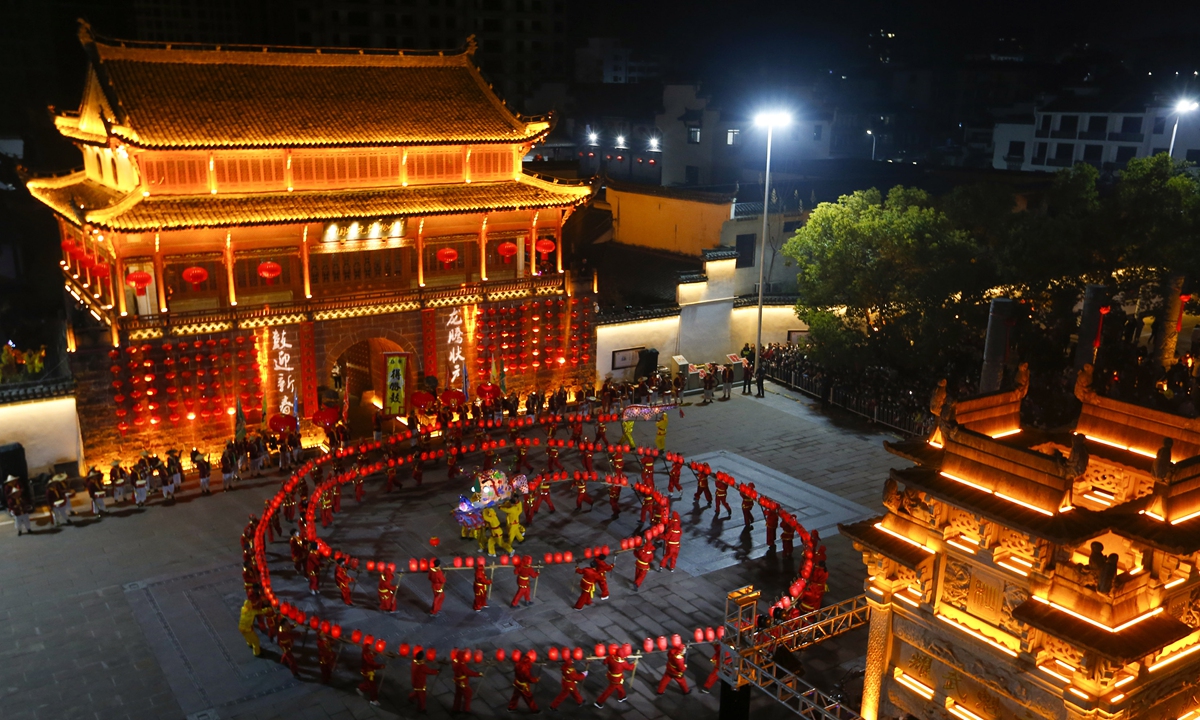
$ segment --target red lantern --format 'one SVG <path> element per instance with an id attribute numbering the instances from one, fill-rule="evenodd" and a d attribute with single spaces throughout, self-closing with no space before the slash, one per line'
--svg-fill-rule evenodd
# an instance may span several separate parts
<path id="1" fill-rule="evenodd" d="M 442 263 L 445 269 L 449 269 L 452 264 L 458 259 L 458 251 L 452 248 L 446 247 L 438 250 L 435 255 L 438 261 Z"/>
<path id="2" fill-rule="evenodd" d="M 517 244 L 510 241 L 505 241 L 497 246 L 497 252 L 502 257 L 503 262 L 507 264 L 511 262 L 513 257 L 517 254 L 518 250 Z"/>
<path id="3" fill-rule="evenodd" d="M 137 296 L 145 296 L 147 287 L 153 279 L 151 275 L 145 271 L 138 270 L 131 273 L 126 276 L 126 283 L 135 288 Z"/>
<path id="4" fill-rule="evenodd" d="M 200 290 L 200 285 L 208 279 L 209 273 L 205 268 L 197 266 L 193 266 L 185 269 L 181 275 L 184 280 L 191 284 L 193 292 Z"/>
<path id="5" fill-rule="evenodd" d="M 556 251 L 556 243 L 552 240 L 544 238 L 539 240 L 535 244 L 535 249 L 541 256 L 542 261 L 547 261 L 549 253 Z"/>
<path id="6" fill-rule="evenodd" d="M 274 280 L 282 274 L 282 268 L 279 263 L 272 261 L 266 261 L 259 264 L 257 268 L 258 275 L 264 279 L 268 285 L 273 284 Z"/>

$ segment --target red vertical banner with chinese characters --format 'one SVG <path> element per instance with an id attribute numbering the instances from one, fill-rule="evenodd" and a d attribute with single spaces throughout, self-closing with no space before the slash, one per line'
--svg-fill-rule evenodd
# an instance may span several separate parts
<path id="1" fill-rule="evenodd" d="M 435 377 L 439 376 L 437 357 L 437 340 L 438 330 L 435 309 L 422 309 L 421 314 L 422 346 L 422 372 L 425 377 L 431 376 Z"/>
<path id="2" fill-rule="evenodd" d="M 308 417 L 315 413 L 318 407 L 318 377 L 315 350 L 314 323 L 310 321 L 301 323 L 298 327 L 300 365 L 300 378 L 302 410 L 297 411 L 297 417 Z"/>

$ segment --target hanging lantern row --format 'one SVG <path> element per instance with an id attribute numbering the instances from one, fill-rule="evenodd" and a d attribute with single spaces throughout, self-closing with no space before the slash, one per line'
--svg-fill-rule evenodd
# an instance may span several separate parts
<path id="1" fill-rule="evenodd" d="M 556 365 L 561 367 L 569 361 L 573 365 L 590 360 L 591 340 L 591 304 L 573 297 L 532 301 L 531 303 L 493 306 L 481 311 L 476 340 L 476 361 L 480 378 L 487 378 L 493 371 L 493 363 L 498 360 L 522 371 Z"/>
<path id="2" fill-rule="evenodd" d="M 232 338 L 172 342 L 127 346 L 124 353 L 129 359 L 122 365 L 123 352 L 118 349 L 110 350 L 114 412 L 118 420 L 117 429 L 123 434 L 131 429 L 160 425 L 164 419 L 175 425 L 181 421 L 219 419 L 234 415 L 239 398 L 249 411 L 257 410 L 263 396 L 257 361 L 256 338 L 240 335 Z"/>

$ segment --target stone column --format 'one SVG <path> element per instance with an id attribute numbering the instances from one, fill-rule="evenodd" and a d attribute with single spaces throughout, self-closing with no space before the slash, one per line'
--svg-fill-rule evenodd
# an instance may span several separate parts
<path id="1" fill-rule="evenodd" d="M 1007 323 L 1013 316 L 1013 301 L 1007 298 L 996 298 L 991 301 L 979 391 L 982 394 L 996 392 L 1000 389 L 1008 346 L 1009 327 Z"/>
<path id="2" fill-rule="evenodd" d="M 872 597 L 867 597 L 870 610 L 869 632 L 867 644 L 866 659 L 861 708 L 860 713 L 865 720 L 878 720 L 884 682 L 888 668 L 891 651 L 891 624 L 892 612 L 891 605 L 878 602 Z"/>
<path id="3" fill-rule="evenodd" d="M 1163 305 L 1159 311 L 1159 323 L 1161 331 L 1158 335 L 1158 342 L 1154 350 L 1154 357 L 1165 370 L 1175 364 L 1175 356 L 1179 329 L 1178 325 L 1182 308 L 1181 294 L 1185 278 L 1181 273 L 1171 273 L 1160 291 L 1163 299 Z"/>
<path id="4" fill-rule="evenodd" d="M 1074 362 L 1076 370 L 1082 369 L 1085 364 L 1093 364 L 1095 359 L 1097 347 L 1096 339 L 1100 330 L 1100 323 L 1101 319 L 1100 308 L 1108 303 L 1108 290 L 1105 285 L 1088 284 L 1086 288 L 1079 329 L 1077 335 L 1078 339 Z"/>

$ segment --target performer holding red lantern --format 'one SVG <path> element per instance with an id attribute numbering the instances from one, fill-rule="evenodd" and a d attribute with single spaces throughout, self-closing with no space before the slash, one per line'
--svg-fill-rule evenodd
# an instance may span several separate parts
<path id="1" fill-rule="evenodd" d="M 470 651 L 465 649 L 452 654 L 452 670 L 455 688 L 455 693 L 451 712 L 459 712 L 470 713 L 473 694 L 470 684 L 470 678 L 482 677 L 482 674 L 469 667 L 468 663 L 471 657 Z"/>
<path id="2" fill-rule="evenodd" d="M 392 573 L 384 569 L 380 575 L 380 579 L 378 587 L 379 605 L 381 612 L 396 612 L 396 596 L 397 588 L 391 585 L 391 579 Z"/>
<path id="3" fill-rule="evenodd" d="M 607 554 L 601 553 L 594 559 L 594 565 L 599 575 L 597 582 L 601 595 L 600 600 L 607 600 L 609 596 L 607 580 L 607 573 L 615 569 L 615 566 L 606 562 L 607 558 Z"/>
<path id="4" fill-rule="evenodd" d="M 642 584 L 652 564 L 655 554 L 654 546 L 652 542 L 645 542 L 638 546 L 634 553 L 635 561 L 635 570 L 634 583 L 635 591 L 639 591 Z"/>
<path id="5" fill-rule="evenodd" d="M 754 506 L 754 483 L 749 483 L 738 490 L 742 498 L 741 507 L 743 515 L 745 528 L 750 529 L 753 527 L 753 521 L 752 510 Z"/>
<path id="6" fill-rule="evenodd" d="M 595 707 L 602 708 L 605 702 L 612 694 L 616 694 L 619 702 L 623 702 L 627 699 L 624 687 L 624 672 L 635 670 L 635 665 L 627 662 L 616 654 L 610 654 L 605 658 L 607 686 L 594 703 Z"/>
<path id="7" fill-rule="evenodd" d="M 518 607 L 519 602 L 523 600 L 528 603 L 532 603 L 530 592 L 530 581 L 539 576 L 539 572 L 532 566 L 532 556 L 526 556 L 519 565 L 514 566 L 513 571 L 517 581 L 518 588 L 511 603 L 511 607 Z"/>
<path id="8" fill-rule="evenodd" d="M 317 649 L 322 683 L 327 684 L 331 681 L 334 666 L 337 660 L 340 647 L 330 635 L 325 632 L 319 632 L 317 639 Z"/>
<path id="9" fill-rule="evenodd" d="M 577 495 L 576 502 L 576 510 L 580 511 L 584 503 L 587 503 L 590 512 L 595 502 L 589 495 L 587 489 L 587 480 L 582 476 L 576 475 L 572 482 L 572 486 L 576 491 Z"/>
<path id="10" fill-rule="evenodd" d="M 518 710 L 520 700 L 524 700 L 529 710 L 533 713 L 540 712 L 536 702 L 533 697 L 532 685 L 541 679 L 533 677 L 532 671 L 534 660 L 532 650 L 516 660 L 514 667 L 515 671 L 513 687 L 514 691 L 507 707 L 510 712 Z"/>
<path id="11" fill-rule="evenodd" d="M 579 672 L 568 655 L 564 655 L 561 673 L 561 690 L 559 694 L 550 704 L 551 710 L 557 710 L 558 706 L 569 697 L 573 698 L 579 706 L 583 705 L 584 701 L 578 689 L 578 683 L 584 680 L 588 675 L 588 671 Z"/>
<path id="12" fill-rule="evenodd" d="M 576 568 L 576 573 L 582 575 L 580 583 L 581 590 L 581 594 L 574 607 L 577 610 L 582 610 L 585 605 L 591 605 L 594 592 L 600 576 L 594 564 L 581 568 Z"/>
<path id="13" fill-rule="evenodd" d="M 484 565 L 481 563 L 476 565 L 473 586 L 474 598 L 473 611 L 478 612 L 487 607 L 488 602 L 489 588 L 492 583 L 491 579 L 487 577 Z"/>
<path id="14" fill-rule="evenodd" d="M 375 656 L 372 646 L 364 645 L 362 653 L 362 660 L 360 670 L 363 681 L 358 685 L 357 690 L 360 695 L 367 698 L 373 706 L 379 706 L 378 695 L 379 680 L 376 672 L 385 666 Z M 423 700 L 421 706 L 424 710 Z"/>
<path id="15" fill-rule="evenodd" d="M 676 681 L 684 695 L 690 693 L 686 678 L 686 647 L 681 643 L 673 644 L 667 652 L 668 657 L 666 667 L 657 687 L 657 694 L 663 695 L 671 681 Z"/>
<path id="16" fill-rule="evenodd" d="M 414 653 L 411 671 L 412 690 L 408 696 L 409 702 L 415 702 L 421 712 L 426 712 L 427 676 L 437 675 L 439 671 L 430 667 L 426 663 L 426 655 L 424 650 L 419 650 Z"/>
<path id="17" fill-rule="evenodd" d="M 440 569 L 440 560 L 436 559 L 430 560 L 428 575 L 431 585 L 433 595 L 430 613 L 431 616 L 436 616 L 440 613 L 442 605 L 444 601 L 444 590 L 446 579 L 444 572 Z"/>
<path id="18" fill-rule="evenodd" d="M 353 605 L 352 598 L 352 580 L 345 570 L 344 564 L 344 560 L 338 559 L 335 565 L 335 582 L 341 594 L 344 604 L 348 606 Z"/>

